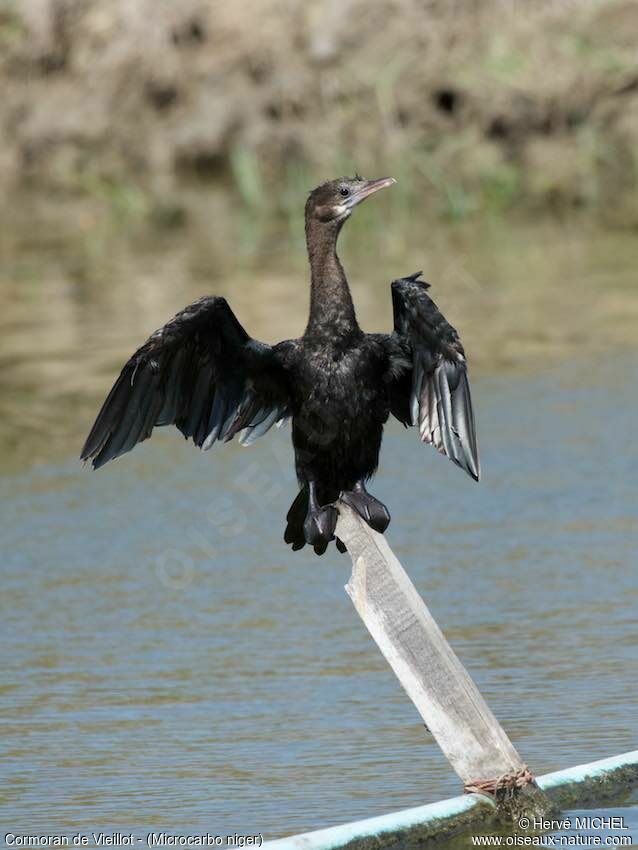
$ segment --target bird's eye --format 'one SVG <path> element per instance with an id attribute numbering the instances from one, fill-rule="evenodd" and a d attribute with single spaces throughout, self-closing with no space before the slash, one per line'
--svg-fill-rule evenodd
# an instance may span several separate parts
<path id="1" fill-rule="evenodd" d="M 350 194 L 350 191 L 348 187 L 342 186 L 339 191 L 341 196 L 346 197 Z"/>

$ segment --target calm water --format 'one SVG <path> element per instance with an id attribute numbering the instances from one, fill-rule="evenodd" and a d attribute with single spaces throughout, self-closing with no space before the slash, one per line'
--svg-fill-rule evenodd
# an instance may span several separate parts
<path id="1" fill-rule="evenodd" d="M 1 754 L 0 825 L 19 831 L 133 827 L 283 835 L 442 799 L 459 792 L 459 784 L 361 624 L 344 592 L 350 561 L 335 552 L 324 558 L 289 551 L 281 541 L 285 514 L 294 493 L 289 430 L 283 429 L 246 450 L 231 444 L 203 456 L 170 431 L 94 475 L 75 462 L 79 441 L 122 356 L 181 304 L 208 288 L 230 294 L 250 329 L 267 339 L 300 331 L 306 296 L 302 282 L 289 298 L 273 264 L 264 287 L 248 274 L 223 285 L 200 286 L 213 257 L 174 240 L 136 259 L 123 250 L 76 257 L 67 242 L 30 245 L 24 234 L 5 254 L 1 397 L 0 487 L 2 678 L 0 686 Z M 455 648 L 531 768 L 540 773 L 636 748 L 637 603 L 636 434 L 638 352 L 629 344 L 628 323 L 638 312 L 633 241 L 605 236 L 598 248 L 555 243 L 555 263 L 545 262 L 553 281 L 561 268 L 563 290 L 543 288 L 533 299 L 533 279 L 541 265 L 535 232 L 518 231 L 511 240 L 530 247 L 521 280 L 513 288 L 514 248 L 479 240 L 462 233 L 432 236 L 441 249 L 462 242 L 459 262 L 482 269 L 474 284 L 449 274 L 450 293 L 439 298 L 477 353 L 474 385 L 484 478 L 479 487 L 397 425 L 389 427 L 374 491 L 392 510 L 389 540 Z M 386 285 L 356 289 L 368 326 L 383 327 L 389 318 Z M 576 305 L 563 341 L 548 306 L 591 298 L 599 286 L 601 307 Z M 592 278 L 577 278 L 593 250 Z M 518 326 L 525 356 L 508 341 Z M 620 260 L 606 239 L 627 247 Z M 625 803 L 635 822 L 636 798 Z"/>

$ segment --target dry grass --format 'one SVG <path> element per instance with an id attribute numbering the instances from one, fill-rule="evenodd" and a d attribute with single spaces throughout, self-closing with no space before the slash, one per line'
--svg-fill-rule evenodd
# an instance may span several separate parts
<path id="1" fill-rule="evenodd" d="M 524 196 L 533 205 L 589 205 L 618 214 L 618 207 L 635 222 L 638 215 L 632 208 L 638 173 L 638 6 L 634 0 L 327 0 L 307 4 L 289 0 L 246 0 L 230 3 L 207 0 L 25 0 L 0 0 L 0 74 L 2 79 L 0 176 L 4 184 L 27 177 L 40 183 L 88 190 L 132 180 L 166 194 L 181 177 L 233 178 L 248 205 L 267 203 L 269 187 L 276 182 L 297 199 L 298 186 L 338 171 L 400 171 L 417 190 L 427 186 L 442 211 L 459 216 L 488 204 L 503 207 Z"/>

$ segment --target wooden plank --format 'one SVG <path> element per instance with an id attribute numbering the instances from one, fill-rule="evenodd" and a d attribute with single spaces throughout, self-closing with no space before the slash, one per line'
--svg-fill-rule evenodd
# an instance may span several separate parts
<path id="1" fill-rule="evenodd" d="M 353 563 L 352 575 L 345 588 L 364 623 L 454 769 L 466 786 L 485 780 L 496 780 L 510 774 L 524 774 L 526 766 L 482 697 L 476 686 L 455 654 L 384 537 L 374 531 L 348 506 L 338 502 L 339 517 L 335 534 L 345 543 Z M 535 793 L 538 808 L 543 809 L 544 801 Z M 550 802 L 545 800 L 547 811 L 551 810 Z M 532 784 L 526 793 L 536 788 Z"/>

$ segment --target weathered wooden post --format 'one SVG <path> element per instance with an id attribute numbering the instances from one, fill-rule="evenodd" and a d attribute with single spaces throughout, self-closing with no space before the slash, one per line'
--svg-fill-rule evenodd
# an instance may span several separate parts
<path id="1" fill-rule="evenodd" d="M 338 502 L 339 516 L 336 533 L 346 546 L 353 562 L 352 576 L 345 588 L 364 623 L 454 769 L 463 782 L 465 790 L 491 795 L 503 816 L 517 818 L 523 813 L 545 814 L 554 810 L 554 806 L 536 784 L 533 777 L 445 638 L 408 576 L 383 536 L 375 532 L 348 506 Z"/>

